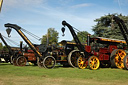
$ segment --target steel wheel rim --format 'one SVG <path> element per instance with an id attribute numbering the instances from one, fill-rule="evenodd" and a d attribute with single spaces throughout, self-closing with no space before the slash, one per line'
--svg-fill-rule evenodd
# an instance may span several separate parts
<path id="1" fill-rule="evenodd" d="M 124 66 L 124 69 L 128 70 L 128 55 L 126 56 L 125 57 L 123 62 Z"/>
<path id="2" fill-rule="evenodd" d="M 43 59 L 40 59 L 38 56 L 37 58 L 37 63 L 38 67 L 42 68 L 43 66 L 44 68 L 43 63 Z"/>
<path id="3" fill-rule="evenodd" d="M 128 56 L 126 59 L 126 66 L 128 70 Z"/>
<path id="4" fill-rule="evenodd" d="M 16 66 L 17 66 L 16 60 L 18 59 L 16 58 L 14 58 L 13 61 L 13 65 Z"/>
<path id="5" fill-rule="evenodd" d="M 46 57 L 43 62 L 44 67 L 50 69 L 54 67 L 56 62 L 55 63 L 55 59 L 52 57 Z"/>
<path id="6" fill-rule="evenodd" d="M 87 67 L 87 63 L 85 58 L 79 57 L 78 60 L 78 67 L 81 69 L 85 69 Z"/>
<path id="7" fill-rule="evenodd" d="M 17 65 L 20 66 L 25 66 L 27 61 L 25 57 L 19 57 L 17 60 Z"/>
<path id="8" fill-rule="evenodd" d="M 89 63 L 89 67 L 93 70 L 95 70 L 99 68 L 99 65 L 100 63 L 98 58 L 94 56 L 93 56 L 91 57 L 90 58 Z"/>
<path id="9" fill-rule="evenodd" d="M 115 60 L 114 58 L 115 62 L 115 65 L 119 68 L 124 68 L 123 60 L 126 55 L 125 51 L 121 50 L 118 50 L 115 55 Z"/>
<path id="10" fill-rule="evenodd" d="M 77 52 L 73 53 L 73 55 L 71 57 L 71 62 L 73 66 L 77 67 L 77 60 L 80 55 L 80 53 L 78 52 Z"/>

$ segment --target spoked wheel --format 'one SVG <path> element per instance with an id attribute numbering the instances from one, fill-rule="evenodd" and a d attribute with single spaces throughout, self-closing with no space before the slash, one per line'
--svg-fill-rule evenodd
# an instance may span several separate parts
<path id="1" fill-rule="evenodd" d="M 79 56 L 80 58 L 80 51 L 76 50 L 74 50 L 70 52 L 68 56 L 68 61 L 69 65 L 75 68 L 76 66 L 77 68 L 77 60 Z"/>
<path id="2" fill-rule="evenodd" d="M 100 63 L 99 59 L 95 56 L 91 56 L 88 60 L 88 64 L 90 69 L 93 70 L 95 70 L 99 68 L 100 64 Z"/>
<path id="3" fill-rule="evenodd" d="M 43 59 L 42 59 L 38 57 L 37 58 L 37 63 L 38 67 L 43 68 L 44 67 L 43 64 Z"/>
<path id="4" fill-rule="evenodd" d="M 124 58 L 123 65 L 124 63 L 124 69 L 128 70 L 128 56 L 127 54 Z"/>
<path id="5" fill-rule="evenodd" d="M 79 57 L 77 60 L 77 64 L 78 68 L 83 69 L 85 69 L 87 67 L 88 63 L 87 64 L 87 59 L 83 57 Z"/>
<path id="6" fill-rule="evenodd" d="M 51 69 L 55 67 L 56 61 L 54 57 L 52 56 L 48 56 L 44 58 L 43 63 L 44 68 L 46 68 Z"/>
<path id="7" fill-rule="evenodd" d="M 13 65 L 16 66 L 18 66 L 16 62 L 17 58 L 18 57 L 14 57 L 12 61 L 13 61 Z"/>
<path id="8" fill-rule="evenodd" d="M 14 56 L 12 55 L 10 58 L 10 63 L 13 64 L 13 60 Z"/>
<path id="9" fill-rule="evenodd" d="M 25 66 L 27 62 L 27 59 L 23 56 L 19 56 L 16 61 L 17 65 L 20 66 Z"/>
<path id="10" fill-rule="evenodd" d="M 123 60 L 126 55 L 126 52 L 123 50 L 119 49 L 115 49 L 111 54 L 110 58 L 111 66 L 112 67 L 116 67 L 122 69 L 120 68 L 124 68 Z"/>

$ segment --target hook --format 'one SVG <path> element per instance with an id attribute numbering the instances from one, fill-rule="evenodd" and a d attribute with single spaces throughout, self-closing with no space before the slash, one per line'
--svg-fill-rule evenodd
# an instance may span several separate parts
<path id="1" fill-rule="evenodd" d="M 10 32 L 11 34 L 11 28 L 8 27 L 6 30 L 6 31 L 8 35 L 8 37 L 11 37 Z"/>
<path id="2" fill-rule="evenodd" d="M 63 34 L 62 36 L 65 36 L 64 31 L 65 33 L 65 28 L 63 26 L 61 30 Z"/>

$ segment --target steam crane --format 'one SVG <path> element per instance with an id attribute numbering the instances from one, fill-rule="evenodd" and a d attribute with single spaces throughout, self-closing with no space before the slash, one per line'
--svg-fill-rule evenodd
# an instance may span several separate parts
<path id="1" fill-rule="evenodd" d="M 9 50 L 9 54 L 8 52 L 7 55 L 4 56 L 5 61 L 11 61 L 11 63 L 13 62 L 10 60 L 13 60 L 9 58 L 12 58 L 13 54 L 13 53 L 10 47 L 6 42 L 3 37 L 1 33 L 0 32 L 0 37 L 3 42 L 8 49 Z"/>
<path id="2" fill-rule="evenodd" d="M 15 42 L 13 42 L 6 37 L 4 36 L 0 33 L 0 37 L 3 43 L 4 43 L 8 50 L 8 52 L 4 51 L 6 52 L 3 53 L 7 55 L 4 55 L 5 59 L 4 57 L 5 61 L 9 62 L 8 61 L 12 64 L 13 64 L 13 57 L 14 59 L 15 55 L 16 57 L 19 52 L 19 50 L 17 49 L 12 50 L 14 49 L 10 47 L 7 43 L 4 38 L 5 38 L 12 42 L 13 43 L 18 44 Z"/>
<path id="3" fill-rule="evenodd" d="M 52 67 L 54 67 L 56 62 L 55 61 L 54 57 L 50 56 L 48 56 L 44 57 L 46 56 L 42 54 L 46 51 L 47 48 L 44 46 L 40 45 L 39 49 L 40 48 L 39 50 L 43 50 L 42 53 L 37 50 L 31 42 L 21 30 L 22 28 L 19 26 L 15 24 L 12 24 L 8 23 L 4 25 L 6 26 L 5 27 L 9 28 L 7 29 L 6 30 L 8 34 L 9 35 L 11 31 L 11 28 L 15 29 L 18 33 L 29 46 L 31 48 L 35 54 L 37 58 L 37 63 L 39 67 L 54 68 Z M 48 59 L 48 61 L 51 60 L 49 61 L 53 63 L 49 63 L 53 65 L 48 65 L 48 67 L 46 66 L 45 61 L 46 63 Z M 45 48 L 46 48 L 46 49 L 45 50 Z"/>
<path id="4" fill-rule="evenodd" d="M 118 17 L 113 15 L 112 17 L 112 21 L 113 19 L 118 25 L 122 35 L 123 35 L 124 38 L 127 44 L 127 48 L 128 46 L 128 30 L 123 20 Z M 124 68 L 127 69 L 128 69 L 128 56 L 127 54 L 124 58 L 123 64 L 124 62 Z"/>
<path id="5" fill-rule="evenodd" d="M 75 40 L 77 47 L 80 52 L 80 55 L 79 56 L 76 55 L 77 56 L 77 59 L 76 60 L 78 61 L 76 62 L 78 67 L 82 69 L 86 68 L 88 64 L 87 63 L 89 57 L 90 55 L 89 52 L 87 52 L 87 50 L 85 50 L 84 46 L 81 43 L 76 34 L 75 31 L 71 25 L 66 22 L 66 21 L 62 21 L 62 24 L 64 27 L 61 29 L 63 33 L 65 32 L 65 28 L 64 28 L 66 25 L 69 29 L 73 37 L 74 40 Z M 90 42 L 89 41 L 90 41 L 90 35 L 88 35 L 88 37 L 87 37 L 87 46 L 86 46 L 87 48 L 90 49 L 90 46 L 89 46 L 90 45 Z M 97 57 L 96 58 L 97 58 Z M 98 60 L 98 59 L 97 60 Z"/>

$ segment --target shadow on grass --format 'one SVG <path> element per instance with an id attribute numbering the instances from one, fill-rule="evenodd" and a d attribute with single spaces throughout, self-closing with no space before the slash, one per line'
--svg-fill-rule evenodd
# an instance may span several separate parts
<path id="1" fill-rule="evenodd" d="M 5 65 L 12 65 L 14 64 L 8 63 L 0 63 L 0 66 Z"/>

